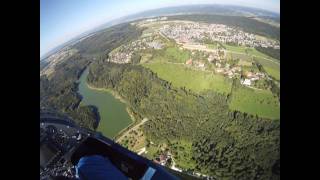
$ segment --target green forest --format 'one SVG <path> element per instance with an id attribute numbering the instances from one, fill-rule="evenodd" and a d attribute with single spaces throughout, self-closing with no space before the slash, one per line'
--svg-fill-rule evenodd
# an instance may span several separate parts
<path id="1" fill-rule="evenodd" d="M 218 179 L 280 179 L 280 121 L 267 119 L 235 111 L 229 110 L 228 101 L 229 97 L 210 90 L 196 93 L 185 87 L 174 87 L 170 82 L 160 79 L 156 73 L 138 64 L 141 58 L 138 54 L 134 56 L 134 64 L 115 64 L 106 61 L 109 52 L 123 44 L 138 38 L 142 34 L 142 29 L 138 29 L 128 23 L 125 23 L 100 31 L 70 47 L 79 51 L 63 61 L 55 67 L 54 72 L 49 76 L 40 76 L 40 109 L 52 109 L 68 115 L 79 125 L 92 129 L 97 129 L 99 117 L 98 109 L 92 106 L 79 106 L 82 97 L 78 94 L 78 79 L 84 70 L 89 67 L 88 83 L 94 87 L 111 89 L 119 94 L 127 103 L 131 111 L 139 117 L 146 117 L 150 120 L 143 125 L 143 131 L 149 141 L 156 143 L 166 143 L 172 152 L 178 157 L 188 159 L 193 163 L 190 170 L 194 170 L 211 176 Z M 239 27 L 248 32 L 270 37 L 280 39 L 279 29 L 264 23 L 244 17 L 233 17 L 213 15 L 186 15 L 182 16 L 172 16 L 167 19 L 176 19 L 202 21 L 213 23 L 220 23 Z M 185 142 L 188 146 L 188 153 L 179 154 L 178 148 L 184 148 L 177 145 L 177 142 Z M 275 92 L 279 93 L 279 89 L 273 88 Z M 42 64 L 41 68 L 46 64 Z"/>
<path id="2" fill-rule="evenodd" d="M 179 141 L 183 140 L 192 143 L 192 155 L 191 159 L 196 162 L 194 169 L 189 169 L 199 171 L 217 178 L 246 179 L 267 179 L 280 177 L 274 169 L 277 169 L 280 157 L 279 150 L 279 121 L 265 119 L 234 111 L 228 110 L 227 97 L 216 93 L 212 91 L 208 91 L 197 94 L 185 88 L 174 88 L 169 82 L 159 79 L 155 73 L 141 66 L 128 64 L 124 65 L 116 64 L 102 61 L 98 61 L 91 64 L 88 79 L 88 83 L 93 86 L 101 88 L 110 88 L 118 92 L 128 103 L 133 111 L 143 117 L 147 117 L 151 120 L 145 123 L 143 129 L 148 139 L 156 143 L 164 142 L 170 146 L 175 141 Z"/>
<path id="3" fill-rule="evenodd" d="M 73 119 L 81 126 L 93 129 L 97 128 L 98 124 L 99 116 L 96 108 L 92 106 L 79 106 L 81 98 L 77 91 L 78 91 L 78 79 L 86 67 L 95 59 L 102 59 L 106 57 L 108 53 L 120 45 L 140 36 L 142 31 L 129 24 L 122 24 L 115 26 L 99 32 L 95 35 L 88 38 L 74 45 L 74 48 L 78 48 L 79 52 L 66 59 L 55 67 L 54 72 L 48 77 L 44 75 L 40 77 L 40 109 L 49 109 L 69 115 Z"/>
<path id="4" fill-rule="evenodd" d="M 91 57 L 95 57 L 96 56 L 105 58 L 105 57 L 110 51 L 123 44 L 127 43 L 136 38 L 140 36 L 143 30 L 144 29 L 138 29 L 134 26 L 131 25 L 127 23 L 123 23 L 125 24 L 120 24 L 106 29 L 101 31 L 94 34 L 88 38 L 75 44 L 73 47 L 80 51 L 80 53 Z"/>

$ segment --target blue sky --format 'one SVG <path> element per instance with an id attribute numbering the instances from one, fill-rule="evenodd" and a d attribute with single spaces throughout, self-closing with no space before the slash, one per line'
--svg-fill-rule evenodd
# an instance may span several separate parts
<path id="1" fill-rule="evenodd" d="M 275 12 L 280 13 L 280 0 L 40 0 L 40 56 L 41 56 L 55 47 L 67 41 L 85 31 L 92 29 L 97 26 L 110 20 L 130 14 L 150 9 L 154 9 L 163 7 L 172 6 L 196 4 L 226 4 L 239 5 L 264 9 Z"/>

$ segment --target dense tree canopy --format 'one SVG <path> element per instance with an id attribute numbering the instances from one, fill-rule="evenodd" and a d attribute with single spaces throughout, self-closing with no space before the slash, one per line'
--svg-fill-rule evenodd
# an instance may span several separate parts
<path id="1" fill-rule="evenodd" d="M 97 33 L 73 45 L 78 52 L 56 66 L 52 75 L 40 77 L 40 107 L 52 109 L 68 114 L 80 125 L 94 130 L 97 126 L 98 115 L 96 107 L 86 106 L 79 106 L 81 99 L 79 94 L 77 81 L 84 70 L 90 64 L 88 83 L 92 86 L 100 88 L 108 88 L 115 91 L 128 102 L 129 107 L 132 112 L 140 117 L 146 117 L 150 120 L 143 125 L 144 133 L 148 139 L 156 143 L 166 142 L 170 148 L 174 148 L 173 141 L 185 141 L 191 144 L 191 159 L 197 163 L 193 169 L 217 178 L 240 179 L 279 179 L 280 158 L 279 137 L 280 130 L 279 121 L 260 118 L 235 111 L 230 111 L 227 102 L 229 97 L 212 91 L 206 91 L 199 93 L 195 93 L 186 88 L 174 88 L 171 83 L 158 78 L 157 74 L 141 66 L 135 64 L 140 61 L 140 57 L 134 54 L 134 64 L 115 64 L 106 61 L 108 53 L 122 44 L 130 41 L 140 36 L 142 31 L 129 24 L 121 24 Z M 274 27 L 245 17 L 235 17 L 194 15 L 196 16 L 175 16 L 168 19 L 183 19 L 238 26 L 248 32 L 264 35 L 278 39 L 280 38 L 279 28 Z M 275 85 L 273 91 L 278 92 Z"/>
<path id="2" fill-rule="evenodd" d="M 74 48 L 78 49 L 82 54 L 89 55 L 96 55 L 94 56 L 100 55 L 100 56 L 108 54 L 111 50 L 125 43 L 129 42 L 133 39 L 138 37 L 141 35 L 142 31 L 141 29 L 137 29 L 136 27 L 131 25 L 128 23 L 123 23 L 125 24 L 120 24 L 106 29 L 96 33 L 93 35 L 74 45 Z"/>
<path id="3" fill-rule="evenodd" d="M 101 31 L 96 34 L 85 39 L 74 45 L 73 48 L 76 48 L 79 52 L 58 63 L 54 68 L 54 72 L 48 77 L 44 75 L 40 77 L 40 107 L 43 108 L 50 109 L 70 115 L 79 125 L 93 129 L 97 128 L 99 117 L 96 108 L 91 106 L 79 106 L 81 98 L 77 91 L 78 91 L 78 84 L 77 82 L 81 74 L 84 70 L 92 61 L 100 59 L 104 60 L 109 52 L 122 44 L 140 36 L 142 31 L 129 24 L 121 24 Z M 42 63 L 40 67 L 41 68 L 46 65 Z"/>
<path id="4" fill-rule="evenodd" d="M 192 143 L 193 150 L 192 157 L 196 162 L 196 170 L 218 178 L 227 177 L 235 179 L 269 179 L 276 174 L 272 173 L 272 168 L 279 159 L 279 121 L 274 121 L 251 116 L 243 113 L 228 111 L 227 97 L 216 93 L 212 91 L 208 91 L 196 94 L 184 88 L 179 89 L 173 88 L 169 82 L 159 79 L 156 74 L 140 66 L 127 64 L 123 65 L 100 61 L 92 64 L 90 70 L 88 77 L 88 83 L 96 87 L 105 88 L 111 88 L 119 93 L 123 98 L 127 100 L 130 106 L 134 111 L 142 116 L 150 119 L 143 127 L 145 133 L 150 140 L 157 143 L 162 142 L 171 142 L 175 140 L 185 140 Z"/>

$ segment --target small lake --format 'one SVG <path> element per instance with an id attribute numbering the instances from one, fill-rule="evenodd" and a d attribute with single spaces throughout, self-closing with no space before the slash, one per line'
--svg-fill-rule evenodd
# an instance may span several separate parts
<path id="1" fill-rule="evenodd" d="M 79 82 L 80 82 L 79 87 L 79 92 L 83 98 L 81 102 L 82 105 L 92 105 L 98 108 L 99 113 L 100 117 L 100 121 L 97 130 L 107 137 L 112 138 L 117 135 L 120 131 L 128 126 L 132 123 L 132 119 L 126 110 L 126 104 L 122 103 L 119 99 L 117 99 L 109 92 L 100 90 L 90 89 L 86 81 L 88 73 L 89 73 L 89 69 L 87 68 L 80 77 Z"/>

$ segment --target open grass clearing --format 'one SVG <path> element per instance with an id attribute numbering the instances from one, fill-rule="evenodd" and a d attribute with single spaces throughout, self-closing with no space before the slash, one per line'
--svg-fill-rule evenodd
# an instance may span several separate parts
<path id="1" fill-rule="evenodd" d="M 165 51 L 165 52 L 164 56 L 167 57 L 167 58 L 169 62 L 184 63 L 190 58 L 190 53 L 191 55 L 190 51 L 184 50 L 178 49 L 180 48 L 173 46 L 175 47 L 168 47 Z"/>
<path id="2" fill-rule="evenodd" d="M 263 58 L 254 58 L 255 61 L 261 64 L 266 72 L 271 76 L 278 80 L 280 80 L 280 64 L 277 64 L 273 62 Z"/>
<path id="3" fill-rule="evenodd" d="M 241 87 L 234 89 L 231 96 L 231 100 L 229 103 L 229 108 L 232 110 L 237 110 L 241 112 L 245 112 L 249 114 L 256 115 L 260 117 L 262 117 L 272 119 L 280 119 L 280 104 L 277 98 L 273 95 L 271 91 L 265 90 L 259 90 L 251 89 L 247 87 Z"/>
<path id="4" fill-rule="evenodd" d="M 241 59 L 240 59 L 238 63 L 239 66 L 252 66 L 252 62 Z"/>
<path id="5" fill-rule="evenodd" d="M 172 141 L 170 147 L 171 152 L 173 153 L 173 157 L 175 161 L 177 167 L 184 169 L 194 169 L 196 165 L 196 163 L 192 158 L 192 143 L 187 141 L 181 140 L 179 141 Z"/>
<path id="6" fill-rule="evenodd" d="M 145 63 L 151 59 L 152 55 L 153 54 L 147 53 L 143 53 L 142 52 L 141 57 L 140 63 Z"/>
<path id="7" fill-rule="evenodd" d="M 192 69 L 182 64 L 162 63 L 156 62 L 158 63 L 149 63 L 142 65 L 150 69 L 154 72 L 161 78 L 172 83 L 176 87 L 185 87 L 195 92 L 200 92 L 206 90 L 213 90 L 217 92 L 222 94 L 226 94 L 230 93 L 232 84 L 231 80 L 221 75 L 216 74 L 203 71 L 197 70 Z"/>

